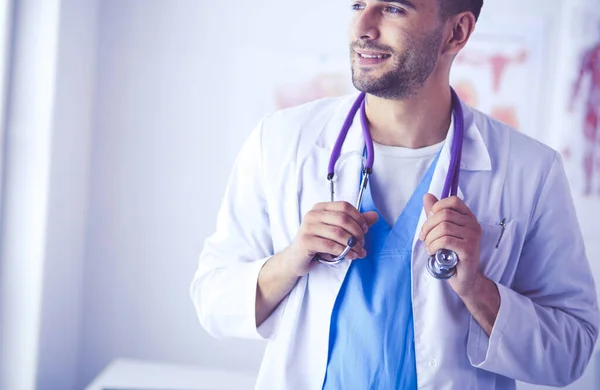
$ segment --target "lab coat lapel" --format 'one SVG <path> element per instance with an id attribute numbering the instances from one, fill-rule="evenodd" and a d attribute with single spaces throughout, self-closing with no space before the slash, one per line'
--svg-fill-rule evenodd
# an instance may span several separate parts
<path id="1" fill-rule="evenodd" d="M 464 134 L 462 155 L 460 167 L 461 173 L 459 177 L 457 196 L 464 201 L 464 195 L 461 189 L 461 183 L 464 178 L 463 171 L 487 171 L 491 170 L 491 162 L 489 154 L 482 137 L 477 124 L 474 120 L 472 109 L 462 102 L 464 121 Z M 439 199 L 441 196 L 449 168 L 451 153 L 451 146 L 455 135 L 453 122 L 450 128 L 439 158 L 428 192 L 434 195 Z M 427 218 L 423 208 L 419 221 L 413 243 L 413 256 L 412 260 L 413 270 L 413 275 L 419 275 L 423 273 L 425 269 L 425 261 L 427 254 L 424 246 L 419 239 L 419 233 Z"/>
<path id="2" fill-rule="evenodd" d="M 331 315 L 338 293 L 350 265 L 348 259 L 332 266 L 316 262 L 309 273 L 300 279 L 290 298 L 296 301 L 296 307 L 311 307 L 312 311 L 304 320 L 304 325 L 301 331 L 309 333 L 313 344 L 310 362 L 315 369 L 312 375 L 315 382 L 321 382 L 327 365 L 329 338 L 329 331 Z M 327 178 L 329 159 L 344 121 L 357 95 L 342 100 L 331 116 L 323 125 L 322 129 L 306 129 L 310 131 L 320 131 L 315 141 L 305 147 L 311 148 L 299 164 L 298 189 L 300 212 L 299 219 L 317 203 L 330 201 L 329 185 Z M 335 200 L 345 200 L 353 204 L 358 194 L 361 158 L 348 160 L 343 169 L 335 172 L 340 176 L 337 182 Z M 350 152 L 362 153 L 364 146 L 359 116 L 350 128 L 341 152 L 342 156 Z M 300 151 L 301 157 L 305 153 Z M 298 311 L 297 316 L 302 315 Z"/>
<path id="3" fill-rule="evenodd" d="M 355 116 L 342 147 L 340 157 L 335 168 L 334 184 L 335 192 L 334 199 L 337 201 L 346 201 L 354 205 L 358 196 L 362 165 L 362 156 L 365 145 L 359 111 Z M 359 95 L 352 95 L 349 99 L 344 101 L 328 123 L 325 129 L 316 142 L 317 147 L 327 150 L 325 164 L 321 164 L 323 167 L 323 173 L 326 175 L 330 157 L 344 122 L 353 103 Z"/>
<path id="4" fill-rule="evenodd" d="M 354 94 L 342 100 L 321 130 L 314 143 L 307 145 L 311 149 L 306 158 L 299 163 L 298 188 L 299 213 L 298 218 L 300 224 L 304 215 L 318 203 L 330 201 L 330 188 L 327 176 L 330 157 L 341 129 L 350 109 L 359 94 Z M 362 152 L 365 146 L 359 114 L 357 114 L 349 130 L 341 151 L 340 164 L 336 165 L 335 178 L 335 201 L 346 201 L 354 205 L 358 196 L 362 163 Z M 349 265 L 347 260 L 333 267 L 327 265 L 317 264 L 312 275 L 316 278 L 318 274 L 329 274 L 334 273 L 337 279 L 341 282 Z M 337 293 L 339 286 L 329 283 L 334 297 Z"/>
<path id="5" fill-rule="evenodd" d="M 356 96 L 349 96 L 341 101 L 335 108 L 328 118 L 324 118 L 322 124 L 319 128 L 308 128 L 303 130 L 306 135 L 302 140 L 311 140 L 307 142 L 302 142 L 298 151 L 298 179 L 297 183 L 298 191 L 298 223 L 300 224 L 305 213 L 314 207 L 317 203 L 330 201 L 330 188 L 327 176 L 330 156 L 340 130 L 353 101 Z M 311 136 L 310 132 L 316 132 L 315 137 Z"/>

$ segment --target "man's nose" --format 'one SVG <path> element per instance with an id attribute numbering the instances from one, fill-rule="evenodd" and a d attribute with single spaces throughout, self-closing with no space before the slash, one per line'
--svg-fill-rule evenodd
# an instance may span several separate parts
<path id="1" fill-rule="evenodd" d="M 374 40 L 378 39 L 380 34 L 378 25 L 379 21 L 379 17 L 375 11 L 372 7 L 366 6 L 360 13 L 356 19 L 354 23 L 353 30 L 353 38 L 356 40 Z"/>

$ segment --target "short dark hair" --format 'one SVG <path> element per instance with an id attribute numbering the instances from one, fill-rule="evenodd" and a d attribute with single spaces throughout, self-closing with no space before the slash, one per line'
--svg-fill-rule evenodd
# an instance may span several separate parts
<path id="1" fill-rule="evenodd" d="M 483 0 L 438 0 L 440 8 L 442 18 L 446 19 L 450 17 L 458 14 L 462 12 L 472 12 L 477 20 L 479 17 L 483 4 Z"/>

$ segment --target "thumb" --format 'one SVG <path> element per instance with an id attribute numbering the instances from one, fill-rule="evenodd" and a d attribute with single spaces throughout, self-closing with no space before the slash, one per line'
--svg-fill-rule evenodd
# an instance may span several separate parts
<path id="1" fill-rule="evenodd" d="M 373 211 L 368 211 L 370 212 L 366 212 L 362 215 L 364 216 L 369 227 L 373 226 L 377 221 L 379 218 L 379 216 L 377 212 Z"/>
<path id="2" fill-rule="evenodd" d="M 432 213 L 433 215 L 432 209 L 434 205 L 434 204 L 438 202 L 438 199 L 433 195 L 429 193 L 428 193 L 424 195 L 423 200 L 423 207 L 424 207 L 427 218 L 431 217 Z"/>

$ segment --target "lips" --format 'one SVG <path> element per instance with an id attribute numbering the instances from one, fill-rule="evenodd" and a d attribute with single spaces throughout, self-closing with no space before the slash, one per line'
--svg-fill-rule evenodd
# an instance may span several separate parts
<path id="1" fill-rule="evenodd" d="M 369 59 L 383 59 L 390 58 L 391 54 L 381 52 L 377 52 L 360 50 L 355 50 L 355 51 L 358 55 L 360 58 Z"/>
<path id="2" fill-rule="evenodd" d="M 386 62 L 392 55 L 384 52 L 380 52 L 361 50 L 354 50 L 357 56 L 356 60 L 356 64 L 361 67 L 371 67 L 378 66 Z"/>
<path id="3" fill-rule="evenodd" d="M 388 54 L 368 54 L 356 53 L 360 56 L 359 57 L 367 59 L 382 59 L 389 58 L 392 56 Z"/>

